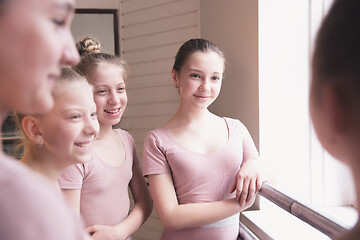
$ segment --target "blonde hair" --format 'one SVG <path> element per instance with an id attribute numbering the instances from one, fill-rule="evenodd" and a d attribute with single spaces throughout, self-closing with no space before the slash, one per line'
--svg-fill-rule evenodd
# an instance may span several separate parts
<path id="1" fill-rule="evenodd" d="M 57 96 L 58 91 L 61 91 L 62 87 L 61 85 L 69 83 L 76 82 L 80 81 L 87 82 L 84 76 L 81 75 L 81 74 L 69 67 L 63 67 L 61 71 L 61 75 L 59 78 L 55 79 L 55 85 L 52 92 L 53 97 Z M 14 113 L 16 124 L 17 122 L 17 133 L 23 136 L 23 138 L 21 142 L 15 147 L 15 151 L 17 152 L 19 151 L 23 151 L 23 155 L 31 155 L 32 153 L 32 148 L 37 147 L 36 144 L 31 141 L 30 140 L 27 136 L 22 128 L 22 122 L 25 117 L 30 115 L 29 115 L 18 113 Z M 32 115 L 30 116 L 37 117 L 43 116 L 41 115 Z"/>
<path id="2" fill-rule="evenodd" d="M 81 57 L 80 63 L 76 67 L 77 71 L 84 75 L 88 81 L 91 79 L 91 76 L 96 67 L 102 64 L 112 64 L 120 68 L 124 81 L 127 81 L 128 73 L 128 67 L 125 61 L 118 56 L 112 54 L 104 53 L 100 52 L 101 45 L 100 42 L 95 39 L 90 37 L 86 37 L 78 42 L 76 44 L 77 49 Z"/>

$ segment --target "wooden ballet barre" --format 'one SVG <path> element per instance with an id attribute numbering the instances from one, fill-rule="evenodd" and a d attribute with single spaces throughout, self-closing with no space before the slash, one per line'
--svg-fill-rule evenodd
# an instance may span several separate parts
<path id="1" fill-rule="evenodd" d="M 342 233 L 347 230 L 346 228 L 333 221 L 317 212 L 309 207 L 293 199 L 277 190 L 268 183 L 264 183 L 259 193 L 259 194 L 288 212 L 320 231 L 332 239 L 338 236 Z"/>
<path id="2" fill-rule="evenodd" d="M 239 222 L 239 231 L 238 240 L 259 240 L 259 238 L 257 238 L 254 234 L 254 233 L 250 232 L 252 231 L 248 229 L 243 223 Z"/>

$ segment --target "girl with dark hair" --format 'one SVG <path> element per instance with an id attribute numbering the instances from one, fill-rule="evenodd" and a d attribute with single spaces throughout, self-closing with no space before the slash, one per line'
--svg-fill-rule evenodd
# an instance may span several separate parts
<path id="1" fill-rule="evenodd" d="M 323 21 L 318 33 L 312 61 L 312 79 L 310 93 L 310 112 L 314 127 L 318 137 L 324 148 L 333 156 L 348 165 L 352 171 L 357 192 L 358 207 L 360 203 L 360 116 L 360 15 L 360 1 L 356 0 L 335 0 L 327 15 Z M 354 228 L 345 236 L 340 239 L 359 239 L 360 235 L 360 224 L 358 221 Z"/>
<path id="2" fill-rule="evenodd" d="M 265 177 L 264 170 L 254 143 L 246 127 L 238 120 L 225 117 L 219 117 L 208 110 L 209 105 L 214 102 L 220 92 L 225 64 L 224 55 L 216 45 L 206 39 L 191 39 L 183 44 L 178 51 L 172 71 L 172 76 L 175 87 L 179 89 L 180 101 L 178 109 L 174 116 L 164 125 L 152 131 L 147 135 L 144 146 L 143 163 L 143 173 L 149 180 L 150 191 L 158 214 L 165 228 L 161 239 L 221 239 L 234 240 L 238 238 L 239 213 L 252 205 Z"/>

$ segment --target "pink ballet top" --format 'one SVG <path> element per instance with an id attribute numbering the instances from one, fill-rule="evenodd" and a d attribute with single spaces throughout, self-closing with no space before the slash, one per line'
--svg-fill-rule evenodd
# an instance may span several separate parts
<path id="1" fill-rule="evenodd" d="M 207 202 L 213 202 L 228 199 L 235 197 L 235 193 L 229 193 L 234 178 L 244 160 L 258 158 L 258 152 L 252 139 L 246 127 L 238 120 L 227 118 L 224 119 L 228 127 L 228 141 L 225 146 L 216 152 L 204 154 L 194 152 L 186 149 L 179 145 L 170 135 L 165 128 L 161 127 L 149 132 L 145 140 L 143 159 L 143 175 L 146 176 L 153 174 L 171 174 L 176 192 L 179 204 Z M 234 240 L 238 238 L 239 214 L 233 216 L 206 226 L 176 231 L 165 229 L 161 239 L 171 240 L 184 239 L 190 240 L 194 239 Z"/>
<path id="2" fill-rule="evenodd" d="M 90 239 L 90 237 L 84 230 L 79 218 L 73 212 L 63 198 L 59 190 L 49 183 L 47 179 L 35 173 L 23 164 L 0 153 L 0 239 L 5 240 L 37 240 L 41 239 L 52 240 L 81 240 Z"/>
<path id="3" fill-rule="evenodd" d="M 134 140 L 128 132 L 120 129 L 115 130 L 120 136 L 125 148 L 125 159 L 121 165 L 114 167 L 107 164 L 98 156 L 94 154 L 91 160 L 84 164 L 79 164 L 71 166 L 64 170 L 58 181 L 61 189 L 81 189 L 80 208 L 80 213 L 84 220 L 87 227 L 96 224 L 112 226 L 120 223 L 128 216 L 130 205 L 128 190 L 129 183 L 132 178 L 132 172 L 133 164 L 139 164 L 136 153 Z"/>

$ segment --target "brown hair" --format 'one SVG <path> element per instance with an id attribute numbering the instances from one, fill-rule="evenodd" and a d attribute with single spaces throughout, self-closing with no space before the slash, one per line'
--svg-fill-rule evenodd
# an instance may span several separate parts
<path id="1" fill-rule="evenodd" d="M 76 46 L 81 57 L 80 63 L 76 67 L 77 71 L 78 71 L 82 74 L 89 80 L 92 73 L 96 67 L 102 64 L 112 64 L 120 68 L 125 82 L 128 76 L 128 68 L 126 62 L 116 55 L 105 53 L 100 52 L 100 48 L 101 46 L 100 42 L 93 38 L 87 37 L 77 42 Z"/>
<path id="2" fill-rule="evenodd" d="M 218 46 L 208 40 L 200 38 L 196 38 L 198 39 L 191 39 L 185 42 L 179 49 L 175 57 L 175 61 L 173 67 L 174 70 L 179 73 L 182 67 L 185 63 L 188 57 L 195 52 L 207 52 L 212 51 L 216 53 L 222 58 L 224 59 L 224 66 L 225 64 L 225 58 L 224 53 L 220 50 Z"/>
<path id="3" fill-rule="evenodd" d="M 6 10 L 4 9 L 6 6 L 6 4 L 9 4 L 10 0 L 0 0 L 0 13 L 1 15 L 2 11 Z"/>
<path id="4" fill-rule="evenodd" d="M 360 0 L 335 0 L 332 6 L 324 20 L 320 28 L 316 39 L 314 52 L 312 61 L 313 77 L 314 83 L 322 85 L 323 84 L 336 84 L 339 88 L 347 92 L 354 91 L 354 95 L 359 95 L 360 87 L 360 4 Z"/>

